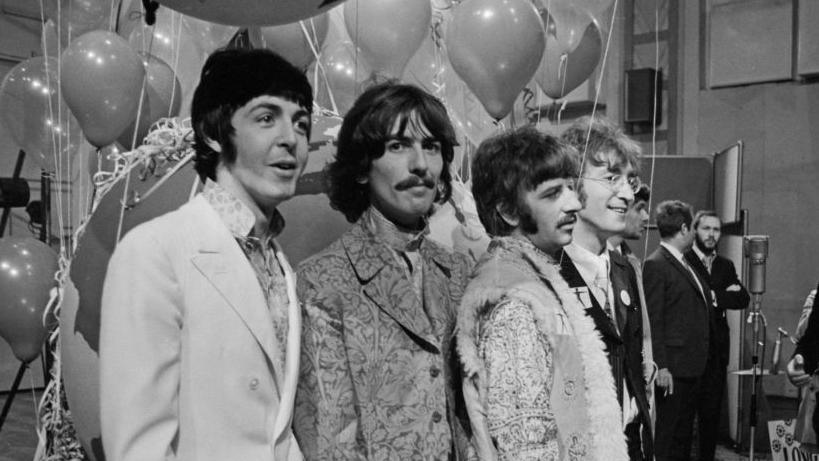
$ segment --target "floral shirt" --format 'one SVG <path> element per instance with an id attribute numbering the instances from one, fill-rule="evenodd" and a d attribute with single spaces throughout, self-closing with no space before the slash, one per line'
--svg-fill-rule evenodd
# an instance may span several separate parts
<path id="1" fill-rule="evenodd" d="M 554 377 L 553 370 L 553 348 L 543 334 L 537 330 L 532 309 L 521 301 L 510 299 L 497 306 L 480 324 L 479 343 L 479 356 L 484 362 L 487 372 L 488 385 L 486 406 L 490 434 L 495 441 L 500 460 L 557 460 L 559 456 L 557 427 L 550 403 Z"/>
<path id="2" fill-rule="evenodd" d="M 252 211 L 242 202 L 212 180 L 207 180 L 202 195 L 214 209 L 234 237 L 251 264 L 264 294 L 273 320 L 277 341 L 282 352 L 281 357 L 286 356 L 288 322 L 287 313 L 288 299 L 284 271 L 278 261 L 273 240 L 284 227 L 284 219 L 277 211 L 271 219 L 269 231 L 264 237 L 254 236 L 254 227 L 256 219 Z M 279 364 L 282 370 L 283 364 Z"/>

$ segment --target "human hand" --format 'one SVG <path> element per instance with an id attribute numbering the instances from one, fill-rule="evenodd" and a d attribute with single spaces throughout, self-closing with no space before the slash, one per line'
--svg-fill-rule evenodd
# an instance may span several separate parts
<path id="1" fill-rule="evenodd" d="M 787 363 L 786 372 L 792 384 L 799 387 L 808 384 L 812 377 L 804 371 L 804 359 L 801 354 L 797 354 Z"/>
<path id="2" fill-rule="evenodd" d="M 737 292 L 741 290 L 741 286 L 738 284 L 733 284 L 726 288 L 726 291 L 733 292 Z"/>
<path id="3" fill-rule="evenodd" d="M 658 371 L 657 376 L 656 382 L 657 386 L 664 389 L 663 396 L 672 395 L 673 393 L 673 378 L 670 372 L 667 368 L 663 368 Z"/>

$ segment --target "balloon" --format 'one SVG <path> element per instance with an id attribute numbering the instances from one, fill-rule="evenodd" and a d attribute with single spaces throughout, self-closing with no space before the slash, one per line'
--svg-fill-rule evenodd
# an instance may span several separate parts
<path id="1" fill-rule="evenodd" d="M 535 76 L 535 80 L 545 94 L 554 99 L 562 98 L 587 80 L 597 66 L 602 55 L 603 39 L 601 29 L 596 21 L 592 20 L 574 51 L 567 54 L 560 51 L 564 48 L 560 43 L 559 39 L 550 36 L 546 43 L 546 50 Z"/>
<path id="2" fill-rule="evenodd" d="M 14 237 L 0 238 L 0 305 L 0 334 L 10 345 L 14 354 L 20 361 L 27 363 L 39 356 L 46 333 L 43 317 L 44 312 L 50 298 L 50 290 L 56 286 L 55 275 L 58 269 L 58 258 L 56 252 L 45 244 L 32 238 Z"/>
<path id="3" fill-rule="evenodd" d="M 65 100 L 79 122 L 89 142 L 98 147 L 109 144 L 117 138 L 128 125 L 134 120 L 145 75 L 145 68 L 137 55 L 121 37 L 111 32 L 99 31 L 92 31 L 80 37 L 71 43 L 61 57 L 62 74 L 60 82 Z"/>
<path id="4" fill-rule="evenodd" d="M 557 41 L 561 46 L 560 51 L 564 53 L 572 52 L 578 44 L 584 32 L 594 18 L 587 10 L 572 4 L 565 4 L 558 2 L 552 2 L 547 9 L 542 8 L 538 10 L 543 20 L 543 23 L 547 30 L 547 35 L 552 35 L 556 37 Z"/>
<path id="5" fill-rule="evenodd" d="M 424 39 L 429 33 L 431 18 L 431 7 L 428 0 L 409 1 L 405 0 L 350 0 L 344 6 L 345 25 L 349 35 L 359 48 L 370 66 L 374 71 L 383 73 L 391 77 L 400 77 L 409 60 L 418 49 Z"/>
<path id="6" fill-rule="evenodd" d="M 130 33 L 128 40 L 134 50 L 139 52 L 151 54 L 168 64 L 174 71 L 182 89 L 182 108 L 181 113 L 187 114 L 192 95 L 199 80 L 202 66 L 208 54 L 206 50 L 199 45 L 197 36 L 192 34 L 201 34 L 201 28 L 194 32 L 184 26 L 184 17 L 176 12 L 165 10 L 163 15 L 158 15 L 156 23 L 152 26 L 148 26 L 143 23 L 135 26 Z M 130 140 L 125 146 L 130 146 Z"/>
<path id="7" fill-rule="evenodd" d="M 54 156 L 62 153 L 72 153 L 80 143 L 82 138 L 78 123 L 70 113 L 66 104 L 62 103 L 58 90 L 58 60 L 53 58 L 34 57 L 19 63 L 7 73 L 0 84 L 0 123 L 6 130 L 14 141 L 45 170 L 54 172 Z"/>
<path id="8" fill-rule="evenodd" d="M 537 12 L 528 0 L 469 0 L 454 7 L 452 22 L 446 34 L 446 46 L 452 67 L 479 99 L 488 113 L 498 121 L 509 113 L 517 95 L 534 74 L 544 50 L 544 36 L 542 22 Z"/>
<path id="9" fill-rule="evenodd" d="M 192 17 L 182 15 L 182 26 L 186 32 L 185 39 L 191 38 L 193 43 L 205 54 L 209 54 L 215 50 L 226 45 L 239 29 L 234 26 L 227 26 L 210 22 L 203 21 Z"/>
<path id="10" fill-rule="evenodd" d="M 73 40 L 87 32 L 104 29 L 108 31 L 112 16 L 112 8 L 116 2 L 109 0 L 46 0 L 45 5 L 45 17 L 57 23 L 62 47 L 66 46 Z"/>
<path id="11" fill-rule="evenodd" d="M 320 57 L 323 70 L 308 70 L 308 76 L 312 78 L 316 73 L 319 80 L 311 82 L 316 94 L 315 99 L 320 106 L 329 109 L 334 109 L 330 96 L 331 93 L 339 115 L 343 115 L 351 108 L 357 97 L 362 91 L 366 81 L 371 77 L 371 72 L 359 56 L 357 60 L 355 46 L 349 40 L 335 43 L 330 42 Z"/>
<path id="12" fill-rule="evenodd" d="M 259 46 L 273 50 L 299 69 L 306 69 L 315 59 L 315 52 L 319 52 L 328 34 L 329 19 L 326 13 L 310 19 L 290 24 L 260 28 L 260 41 Z M 302 27 L 302 23 L 309 35 L 309 41 Z M 311 42 L 315 50 L 311 48 Z"/>
<path id="13" fill-rule="evenodd" d="M 174 72 L 166 62 L 152 55 L 145 53 L 139 53 L 146 71 L 145 84 L 145 92 L 142 102 L 142 107 L 136 110 L 140 113 L 139 124 L 134 138 L 135 121 L 131 123 L 118 138 L 118 142 L 130 150 L 142 144 L 142 141 L 148 133 L 152 124 L 162 118 L 171 117 L 178 115 L 182 96 L 182 90 Z"/>
<path id="14" fill-rule="evenodd" d="M 160 4 L 184 14 L 215 23 L 240 26 L 257 25 L 278 25 L 291 23 L 314 16 L 334 6 L 341 4 L 344 0 L 211 0 L 207 1 L 173 0 L 159 0 Z M 157 15 L 163 14 L 161 8 Z"/>

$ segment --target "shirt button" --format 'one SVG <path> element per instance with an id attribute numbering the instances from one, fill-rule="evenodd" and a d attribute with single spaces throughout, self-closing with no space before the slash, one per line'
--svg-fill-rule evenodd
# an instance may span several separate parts
<path id="1" fill-rule="evenodd" d="M 440 373 L 440 369 L 434 366 L 430 368 L 430 376 L 434 378 L 438 377 Z"/>
<path id="2" fill-rule="evenodd" d="M 432 420 L 434 423 L 438 423 L 442 420 L 442 416 L 438 411 L 434 411 L 432 415 Z"/>
<path id="3" fill-rule="evenodd" d="M 259 384 L 259 380 L 256 378 L 252 378 L 249 383 L 249 387 L 251 390 L 255 390 L 257 389 Z"/>

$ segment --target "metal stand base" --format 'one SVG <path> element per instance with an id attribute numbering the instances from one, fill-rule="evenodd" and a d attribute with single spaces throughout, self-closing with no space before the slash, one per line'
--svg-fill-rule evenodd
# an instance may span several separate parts
<path id="1" fill-rule="evenodd" d="M 0 432 L 2 429 L 3 425 L 10 410 L 13 401 L 16 394 L 18 390 L 24 373 L 28 365 L 21 362 L 20 366 L 2 410 L 0 413 Z"/>

